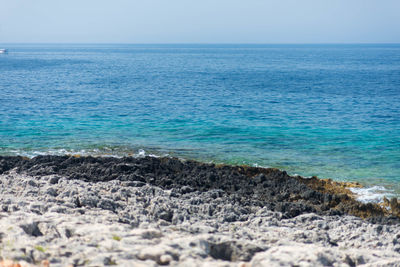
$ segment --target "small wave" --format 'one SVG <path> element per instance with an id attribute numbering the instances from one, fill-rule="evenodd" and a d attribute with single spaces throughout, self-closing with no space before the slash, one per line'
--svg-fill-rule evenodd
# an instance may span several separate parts
<path id="1" fill-rule="evenodd" d="M 138 157 L 138 158 L 147 156 L 152 157 L 167 157 L 170 155 L 165 153 L 161 155 L 146 152 L 144 149 L 132 150 L 117 150 L 110 148 L 106 147 L 102 149 L 93 148 L 95 149 L 83 149 L 79 150 L 67 149 L 59 149 L 37 150 L 30 151 L 24 150 L 10 150 L 8 154 L 27 157 L 32 158 L 37 156 L 50 155 L 62 156 L 66 155 L 81 156 L 106 157 L 114 157 L 118 158 L 127 157 Z"/>
<path id="2" fill-rule="evenodd" d="M 138 157 L 146 157 L 146 156 L 158 158 L 162 156 L 160 156 L 155 154 L 149 153 L 148 153 L 143 149 L 139 149 L 138 152 L 131 155 L 129 156 Z M 169 155 L 167 154 L 163 154 L 165 155 L 161 155 L 165 157 Z"/>
<path id="3" fill-rule="evenodd" d="M 251 164 L 252 167 L 261 168 L 272 168 L 269 166 L 265 165 L 261 165 L 257 163 L 255 163 Z"/>
<path id="4" fill-rule="evenodd" d="M 383 198 L 386 197 L 390 198 L 395 196 L 394 192 L 382 186 L 371 186 L 373 187 L 361 188 L 349 188 L 350 191 L 357 195 L 356 199 L 361 202 L 366 203 L 378 203 L 383 202 Z"/>

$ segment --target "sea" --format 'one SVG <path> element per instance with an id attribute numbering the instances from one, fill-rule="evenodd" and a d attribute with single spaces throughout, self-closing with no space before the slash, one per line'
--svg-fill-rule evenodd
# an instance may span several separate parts
<path id="1" fill-rule="evenodd" d="M 362 201 L 377 201 L 384 196 L 398 196 L 400 192 L 400 44 L 306 44 L 302 45 L 196 44 L 0 44 L 0 48 L 6 48 L 8 52 L 0 55 L 0 155 L 21 155 L 30 157 L 46 154 L 72 154 L 102 156 L 170 156 L 207 162 L 280 168 L 293 175 L 314 176 L 341 181 L 355 181 L 365 186 L 357 191 Z"/>

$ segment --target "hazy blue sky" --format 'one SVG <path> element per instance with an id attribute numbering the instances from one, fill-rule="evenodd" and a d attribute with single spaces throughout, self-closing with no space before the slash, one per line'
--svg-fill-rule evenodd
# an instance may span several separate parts
<path id="1" fill-rule="evenodd" d="M 0 42 L 96 42 L 117 43 L 331 43 L 400 42 L 400 0 L 226 0 L 75 0 L 0 0 Z"/>

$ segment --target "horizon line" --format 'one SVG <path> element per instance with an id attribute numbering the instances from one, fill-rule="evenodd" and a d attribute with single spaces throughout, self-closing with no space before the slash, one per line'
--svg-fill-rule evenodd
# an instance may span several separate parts
<path id="1" fill-rule="evenodd" d="M 317 42 L 313 43 L 301 42 L 298 43 L 294 42 L 275 42 L 266 43 L 250 42 L 246 43 L 246 42 L 241 43 L 241 42 L 236 43 L 232 42 L 179 42 L 147 42 L 149 43 L 143 42 L 89 42 L 0 42 L 0 44 L 15 44 L 19 45 L 30 44 L 35 45 L 46 44 L 55 45 L 59 44 L 82 45 L 140 45 L 393 45 L 400 44 L 400 42 Z"/>

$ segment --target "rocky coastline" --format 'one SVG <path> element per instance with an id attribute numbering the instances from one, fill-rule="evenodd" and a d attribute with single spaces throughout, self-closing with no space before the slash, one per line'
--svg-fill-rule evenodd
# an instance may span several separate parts
<path id="1" fill-rule="evenodd" d="M 400 266 L 400 224 L 397 199 L 389 201 L 390 209 L 371 203 L 366 204 L 356 201 L 348 187 L 359 185 L 339 183 L 315 178 L 292 177 L 282 170 L 239 166 L 215 165 L 173 158 L 135 157 L 118 158 L 105 157 L 49 156 L 31 158 L 17 157 L 0 157 L 0 258 L 3 265 L 10 262 L 19 263 L 23 266 L 101 266 L 108 265 L 131 266 L 292 266 Z"/>

